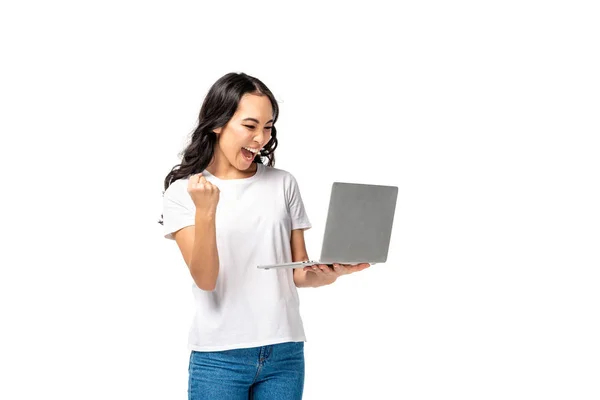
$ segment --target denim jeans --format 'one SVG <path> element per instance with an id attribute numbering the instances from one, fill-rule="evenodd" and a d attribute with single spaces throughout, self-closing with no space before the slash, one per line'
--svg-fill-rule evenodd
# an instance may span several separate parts
<path id="1" fill-rule="evenodd" d="M 193 400 L 205 399 L 216 400 L 302 400 L 305 373 L 304 352 L 304 342 L 286 342 L 284 343 L 248 348 L 205 352 L 191 351 L 189 366 L 188 399 Z"/>

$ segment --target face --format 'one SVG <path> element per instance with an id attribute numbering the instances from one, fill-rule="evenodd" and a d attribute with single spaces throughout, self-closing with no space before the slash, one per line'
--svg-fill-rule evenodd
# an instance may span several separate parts
<path id="1" fill-rule="evenodd" d="M 267 96 L 251 94 L 246 94 L 242 98 L 234 115 L 226 125 L 215 130 L 218 138 L 216 151 L 220 156 L 224 156 L 231 165 L 241 171 L 245 171 L 251 167 L 256 153 L 266 145 L 271 138 L 271 132 L 273 124 L 273 114 L 271 102 Z M 243 150 L 244 147 L 251 149 L 250 151 Z"/>

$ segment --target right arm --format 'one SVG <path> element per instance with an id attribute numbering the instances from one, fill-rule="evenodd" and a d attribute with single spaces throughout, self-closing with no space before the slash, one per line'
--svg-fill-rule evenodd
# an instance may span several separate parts
<path id="1" fill-rule="evenodd" d="M 215 220 L 220 191 L 217 187 L 206 180 L 201 173 L 190 177 L 187 190 L 195 205 L 195 222 L 193 226 L 189 226 L 179 230 L 173 235 L 178 245 L 194 281 L 199 288 L 206 291 L 211 291 L 215 290 L 219 269 L 219 260 L 216 242 L 216 229 Z"/>
<path id="2" fill-rule="evenodd" d="M 216 243 L 216 239 L 215 216 L 196 212 L 195 219 L 195 225 L 186 227 L 174 233 L 174 237 L 194 281 L 199 288 L 206 291 L 213 291 L 215 288 L 219 270 L 219 258 Z"/>

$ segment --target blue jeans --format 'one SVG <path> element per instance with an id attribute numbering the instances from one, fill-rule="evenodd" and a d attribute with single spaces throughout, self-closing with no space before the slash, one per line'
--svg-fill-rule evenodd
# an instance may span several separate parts
<path id="1" fill-rule="evenodd" d="M 205 399 L 212 400 L 302 400 L 305 373 L 304 352 L 304 342 L 287 342 L 283 343 L 249 348 L 205 352 L 191 351 L 189 364 L 188 399 L 193 400 Z"/>

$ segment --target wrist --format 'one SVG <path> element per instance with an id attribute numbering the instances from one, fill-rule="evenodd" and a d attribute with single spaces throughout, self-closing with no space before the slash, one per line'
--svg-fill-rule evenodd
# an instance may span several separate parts
<path id="1" fill-rule="evenodd" d="M 200 223 L 207 222 L 213 222 L 215 219 L 215 212 L 210 210 L 198 210 L 197 208 L 195 215 L 195 221 Z"/>

